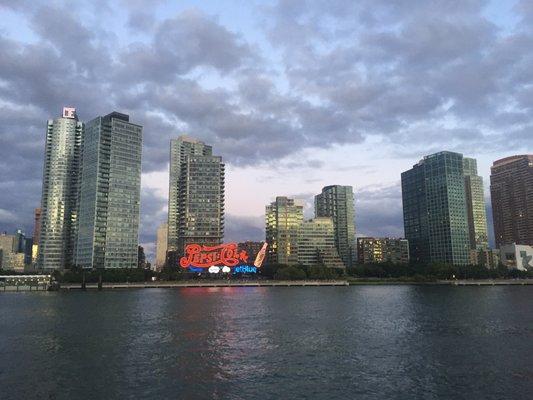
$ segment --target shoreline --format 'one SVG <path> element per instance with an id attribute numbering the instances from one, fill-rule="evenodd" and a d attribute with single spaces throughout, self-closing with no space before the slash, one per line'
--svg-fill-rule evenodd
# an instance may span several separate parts
<path id="1" fill-rule="evenodd" d="M 171 281 L 103 283 L 101 290 L 155 289 L 196 288 L 254 287 L 305 287 L 374 286 L 402 286 L 406 285 L 423 286 L 526 286 L 533 285 L 533 279 L 508 279 L 464 280 L 411 281 L 404 281 L 381 279 L 376 280 L 356 279 L 314 281 L 316 280 L 286 281 L 262 280 L 238 281 Z M 65 283 L 52 291 L 66 291 L 99 290 L 97 283 L 87 283 L 84 290 L 81 283 Z M 37 291 L 46 291 L 48 287 L 38 287 L 25 285 L 15 286 L 8 285 L 0 288 L 0 292 Z"/>
<path id="2" fill-rule="evenodd" d="M 232 287 L 307 287 L 330 286 L 394 285 L 453 286 L 486 286 L 533 285 L 533 279 L 517 279 L 515 280 L 441 280 L 429 282 L 381 280 L 345 280 L 323 281 L 312 281 L 308 280 L 298 281 L 227 281 L 220 282 L 216 281 L 201 282 L 197 281 L 173 282 L 105 283 L 102 284 L 102 290 L 115 289 L 139 289 L 162 288 L 190 288 L 198 287 L 209 288 Z M 76 290 L 82 290 L 81 284 L 62 284 L 59 290 L 65 291 Z M 86 290 L 98 290 L 98 284 L 94 283 L 86 284 Z"/>

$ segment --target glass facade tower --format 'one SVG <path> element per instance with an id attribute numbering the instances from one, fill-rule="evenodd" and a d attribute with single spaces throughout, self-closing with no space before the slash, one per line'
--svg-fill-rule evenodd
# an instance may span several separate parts
<path id="1" fill-rule="evenodd" d="M 171 140 L 170 149 L 168 224 L 168 251 L 177 252 L 178 257 L 182 255 L 187 244 L 196 243 L 208 246 L 218 245 L 222 243 L 224 231 L 225 175 L 225 167 L 221 157 L 212 155 L 212 147 L 200 141 L 184 136 Z"/>
<path id="2" fill-rule="evenodd" d="M 484 249 L 488 248 L 488 242 L 487 223 L 483 184 L 483 179 L 477 173 L 477 163 L 476 159 L 464 157 L 463 162 L 464 177 L 469 231 L 470 248 L 474 250 L 479 249 Z"/>
<path id="3" fill-rule="evenodd" d="M 354 251 L 356 246 L 355 241 L 355 233 L 356 229 L 355 224 L 354 199 L 352 186 L 331 185 L 323 188 L 322 193 L 315 196 L 315 217 L 327 217 L 332 218 L 335 232 L 335 243 L 339 254 L 346 267 L 352 266 Z"/>
<path id="4" fill-rule="evenodd" d="M 425 263 L 436 262 L 442 262 L 459 265 L 465 265 L 469 263 L 469 254 L 470 244 L 464 178 L 463 156 L 457 153 L 449 152 L 441 152 L 426 157 L 410 170 L 402 173 L 401 177 L 405 236 L 408 240 L 411 260 Z"/>
<path id="5" fill-rule="evenodd" d="M 136 268 L 138 263 L 138 243 L 142 141 L 142 127 L 129 122 L 129 115 L 114 112 L 103 117 L 97 117 L 86 124 L 83 147 L 83 157 L 80 194 L 80 210 L 76 260 L 76 264 L 84 268 Z"/>
<path id="6" fill-rule="evenodd" d="M 83 132 L 83 123 L 79 122 L 74 108 L 64 108 L 62 117 L 48 121 L 47 127 L 43 173 L 43 182 L 40 215 L 36 220 L 39 225 L 35 230 L 39 233 L 37 241 L 39 248 L 38 261 L 38 268 L 49 270 L 68 268 L 72 264 L 75 251 L 78 210 L 78 197 L 81 148 Z"/>
<path id="7" fill-rule="evenodd" d="M 266 241 L 268 244 L 268 262 L 282 264 L 293 265 L 298 263 L 298 241 L 300 229 L 303 222 L 303 204 L 296 200 L 285 197 L 276 197 L 276 200 L 266 207 L 265 217 L 266 227 Z"/>

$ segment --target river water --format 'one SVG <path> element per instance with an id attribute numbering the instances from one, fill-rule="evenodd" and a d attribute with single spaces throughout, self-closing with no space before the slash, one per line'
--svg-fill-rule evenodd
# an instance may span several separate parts
<path id="1" fill-rule="evenodd" d="M 533 287 L 356 286 L 346 287 L 194 288 L 121 290 L 97 292 L 0 293 L 0 399 L 367 399 L 533 399 Z"/>

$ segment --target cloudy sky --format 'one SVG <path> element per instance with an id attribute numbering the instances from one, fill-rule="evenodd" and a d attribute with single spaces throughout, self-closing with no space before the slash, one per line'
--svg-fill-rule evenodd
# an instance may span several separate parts
<path id="1" fill-rule="evenodd" d="M 0 231 L 32 230 L 33 209 L 39 206 L 46 120 L 58 116 L 63 106 L 74 106 L 83 121 L 115 110 L 129 114 L 132 121 L 144 125 L 141 242 L 151 254 L 157 225 L 166 219 L 169 140 L 185 132 L 212 145 L 227 164 L 226 239 L 262 239 L 264 206 L 278 194 L 306 199 L 308 216 L 312 216 L 311 197 L 328 184 L 354 185 L 358 234 L 403 236 L 400 175 L 423 156 L 441 150 L 456 151 L 478 159 L 479 172 L 485 179 L 487 200 L 489 167 L 496 158 L 533 151 L 533 0 L 401 0 L 257 1 L 253 0 L 199 1 L 48 1 L 0 0 Z"/>

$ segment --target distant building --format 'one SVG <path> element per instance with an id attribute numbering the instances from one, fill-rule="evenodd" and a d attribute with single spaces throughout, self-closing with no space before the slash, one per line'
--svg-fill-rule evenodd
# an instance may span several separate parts
<path id="1" fill-rule="evenodd" d="M 34 213 L 34 223 L 33 238 L 35 243 L 39 243 L 40 237 L 41 227 L 41 223 L 42 209 L 40 208 L 35 208 Z"/>
<path id="2" fill-rule="evenodd" d="M 3 270 L 11 269 L 11 265 L 8 262 L 8 258 L 10 254 L 15 253 L 15 239 L 14 235 L 7 235 L 5 232 L 0 235 L 0 269 L 5 269 Z"/>
<path id="3" fill-rule="evenodd" d="M 40 239 L 41 225 L 41 217 L 42 213 L 41 208 L 35 208 L 34 213 L 34 224 L 32 250 L 32 265 L 37 263 L 39 243 Z"/>
<path id="4" fill-rule="evenodd" d="M 38 266 L 46 270 L 63 269 L 72 265 L 74 259 L 76 239 L 76 229 L 78 214 L 78 196 L 83 123 L 79 122 L 74 108 L 63 108 L 63 113 L 61 117 L 48 121 L 46 135 L 41 206 L 41 213 L 35 215 L 37 225 L 35 229 L 37 238 L 35 242 L 39 245 Z"/>
<path id="5" fill-rule="evenodd" d="M 525 245 L 533 245 L 533 154 L 512 156 L 495 161 L 491 168 L 491 196 L 493 216 L 496 247 L 501 248 L 502 245 L 515 243 Z"/>
<path id="6" fill-rule="evenodd" d="M 163 223 L 157 228 L 156 247 L 156 251 L 155 270 L 161 270 L 165 265 L 167 249 L 168 241 L 168 223 Z"/>
<path id="7" fill-rule="evenodd" d="M 533 246 L 513 244 L 500 245 L 500 257 L 501 263 L 505 266 L 510 269 L 516 269 L 524 271 L 533 271 Z"/>
<path id="8" fill-rule="evenodd" d="M 145 269 L 147 264 L 146 257 L 144 250 L 145 249 L 141 246 L 138 246 L 138 268 L 143 269 Z"/>
<path id="9" fill-rule="evenodd" d="M 33 238 L 25 238 L 24 253 L 24 264 L 28 267 L 32 267 L 33 265 Z"/>
<path id="10" fill-rule="evenodd" d="M 500 252 L 498 249 L 482 248 L 470 250 L 470 265 L 476 265 L 491 269 L 498 268 L 500 261 Z"/>
<path id="11" fill-rule="evenodd" d="M 384 238 L 368 237 L 359 237 L 357 240 L 357 249 L 358 263 L 362 264 L 369 263 L 378 263 L 389 262 L 401 264 L 407 264 L 409 261 L 409 244 L 407 239 Z"/>
<path id="12" fill-rule="evenodd" d="M 0 269 L 7 270 L 24 271 L 24 253 L 19 252 L 20 245 L 19 240 L 19 234 L 11 235 L 4 233 L 0 235 Z"/>
<path id="13" fill-rule="evenodd" d="M 411 260 L 424 263 L 441 262 L 458 265 L 465 265 L 469 263 L 470 238 L 465 190 L 465 181 L 462 154 L 444 151 L 425 157 L 411 169 L 401 174 L 405 237 L 409 242 L 409 252 Z"/>
<path id="14" fill-rule="evenodd" d="M 269 245 L 267 251 L 267 259 L 268 263 L 274 263 L 294 265 L 298 263 L 298 239 L 299 231 L 303 221 L 303 202 L 281 196 L 283 197 L 276 197 L 276 200 L 266 207 L 265 217 L 266 227 L 266 241 Z"/>
<path id="15" fill-rule="evenodd" d="M 469 231 L 470 249 L 488 248 L 488 244 L 487 221 L 482 177 L 477 174 L 477 162 L 474 158 L 463 157 L 463 168 L 465 184 L 465 190 Z"/>
<path id="16" fill-rule="evenodd" d="M 15 247 L 14 251 L 17 253 L 25 253 L 26 243 L 26 237 L 24 233 L 19 229 L 20 230 L 17 230 L 14 236 L 15 236 Z"/>
<path id="17" fill-rule="evenodd" d="M 323 188 L 322 193 L 315 196 L 315 217 L 327 217 L 332 218 L 335 232 L 335 243 L 340 256 L 346 266 L 352 265 L 352 257 L 354 252 L 355 242 L 355 218 L 353 189 L 351 186 L 331 185 Z"/>
<path id="18" fill-rule="evenodd" d="M 138 242 L 140 195 L 142 136 L 142 126 L 130 122 L 128 115 L 114 112 L 105 116 L 95 118 L 86 124 L 83 147 L 83 158 L 80 193 L 80 206 L 76 264 L 83 268 L 136 268 L 138 264 Z"/>
<path id="19" fill-rule="evenodd" d="M 221 157 L 212 155 L 212 147 L 194 139 L 184 136 L 171 140 L 170 151 L 168 226 L 168 250 L 177 251 L 179 255 L 183 255 L 186 245 L 194 243 L 210 246 L 222 243 L 224 232 L 225 167 Z"/>
<path id="20" fill-rule="evenodd" d="M 298 235 L 298 264 L 306 266 L 324 266 L 330 268 L 346 268 L 338 253 L 335 243 L 335 234 L 334 225 L 332 219 L 327 217 L 317 217 L 317 218 L 305 221 L 300 225 L 300 229 Z"/>
<path id="21" fill-rule="evenodd" d="M 167 249 L 165 266 L 172 268 L 176 268 L 180 269 L 180 261 L 181 255 L 177 253 L 179 252 L 176 250 L 168 250 Z"/>

